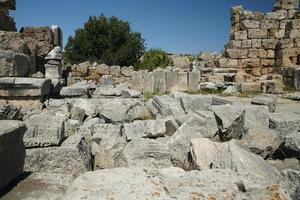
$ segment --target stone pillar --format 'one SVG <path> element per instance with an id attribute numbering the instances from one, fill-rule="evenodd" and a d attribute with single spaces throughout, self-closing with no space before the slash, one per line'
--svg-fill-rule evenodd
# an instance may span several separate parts
<path id="1" fill-rule="evenodd" d="M 295 69 L 294 76 L 294 85 L 297 91 L 300 91 L 300 68 L 296 68 L 298 69 Z"/>
<path id="2" fill-rule="evenodd" d="M 166 92 L 166 75 L 165 71 L 154 71 L 154 94 L 165 94 Z"/>
<path id="3" fill-rule="evenodd" d="M 188 88 L 188 82 L 187 84 L 188 79 L 188 75 L 187 72 L 178 72 L 178 91 L 183 92 L 187 92 Z"/>
<path id="4" fill-rule="evenodd" d="M 167 72 L 166 73 L 166 90 L 167 92 L 178 91 L 178 76 L 176 71 L 169 71 Z"/>
<path id="5" fill-rule="evenodd" d="M 133 73 L 132 71 L 131 78 L 131 89 L 136 90 L 140 92 L 143 92 L 143 75 L 141 71 L 137 72 L 138 71 L 134 71 Z"/>
<path id="6" fill-rule="evenodd" d="M 199 86 L 200 74 L 197 72 L 188 72 L 188 92 L 191 93 L 195 93 L 199 92 Z"/>
<path id="7" fill-rule="evenodd" d="M 153 94 L 154 92 L 154 77 L 152 72 L 148 72 L 150 73 L 144 73 L 143 76 L 143 94 Z"/>
<path id="8" fill-rule="evenodd" d="M 63 49 L 63 35 L 62 31 L 60 27 L 56 25 L 52 25 L 51 27 L 52 33 L 53 31 L 54 46 L 58 46 L 62 48 L 60 49 Z"/>

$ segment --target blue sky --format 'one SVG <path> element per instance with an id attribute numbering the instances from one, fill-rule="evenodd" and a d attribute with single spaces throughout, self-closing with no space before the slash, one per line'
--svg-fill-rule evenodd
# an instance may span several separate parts
<path id="1" fill-rule="evenodd" d="M 10 13 L 15 19 L 18 30 L 24 26 L 46 26 L 56 24 L 62 28 L 64 33 L 64 44 L 66 44 L 68 36 L 73 35 L 76 28 L 81 27 L 90 15 L 99 15 L 102 13 L 106 16 L 116 16 L 121 19 L 129 21 L 134 31 L 141 32 L 146 41 L 147 48 L 161 48 L 169 52 L 180 53 L 198 53 L 201 51 L 218 51 L 222 50 L 229 37 L 230 21 L 230 7 L 237 5 L 243 5 L 246 9 L 266 12 L 271 11 L 275 0 L 17 0 L 17 10 Z"/>

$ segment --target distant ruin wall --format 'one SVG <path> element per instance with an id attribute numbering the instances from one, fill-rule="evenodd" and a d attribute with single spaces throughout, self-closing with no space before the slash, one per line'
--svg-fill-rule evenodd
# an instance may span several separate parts
<path id="1" fill-rule="evenodd" d="M 16 9 L 16 5 L 15 0 L 1 0 L 0 3 L 0 30 L 7 31 L 16 31 L 16 28 L 15 23 L 13 18 L 9 16 L 9 10 L 14 10 Z"/>
<path id="2" fill-rule="evenodd" d="M 300 46 L 300 16 L 298 10 L 299 4 L 299 0 L 276 0 L 273 12 L 265 13 L 255 12 L 246 10 L 241 6 L 233 7 L 231 10 L 231 33 L 229 43 L 225 45 L 225 50 L 226 56 L 232 64 L 228 67 L 236 67 L 240 70 L 250 75 L 250 81 L 258 80 L 263 75 L 274 74 L 278 73 L 283 75 L 285 83 L 292 84 L 293 80 L 293 68 L 299 64 Z"/>

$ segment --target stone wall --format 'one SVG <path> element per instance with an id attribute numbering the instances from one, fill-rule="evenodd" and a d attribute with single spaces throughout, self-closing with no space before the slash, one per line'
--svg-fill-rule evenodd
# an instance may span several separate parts
<path id="1" fill-rule="evenodd" d="M 0 30 L 9 31 L 16 31 L 15 23 L 13 18 L 9 16 L 9 10 L 14 10 L 16 9 L 16 5 L 15 0 L 0 0 Z"/>
<path id="2" fill-rule="evenodd" d="M 225 45 L 227 62 L 230 63 L 230 67 L 239 68 L 239 71 L 246 73 L 245 79 L 240 81 L 258 81 L 262 76 L 266 75 L 279 74 L 283 75 L 284 82 L 291 85 L 293 81 L 293 69 L 299 64 L 300 46 L 300 17 L 298 11 L 299 4 L 298 0 L 276 0 L 273 12 L 263 13 L 245 10 L 242 6 L 233 7 L 231 11 L 231 33 L 229 43 Z"/>

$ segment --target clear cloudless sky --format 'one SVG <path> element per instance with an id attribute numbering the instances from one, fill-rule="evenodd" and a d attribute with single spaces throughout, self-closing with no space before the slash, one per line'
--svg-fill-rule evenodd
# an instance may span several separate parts
<path id="1" fill-rule="evenodd" d="M 116 16 L 121 19 L 129 21 L 132 27 L 133 31 L 141 32 L 143 37 L 146 41 L 147 48 L 161 48 L 169 52 L 178 53 L 191 53 L 195 54 L 201 51 L 218 51 L 222 50 L 229 37 L 230 23 L 230 7 L 237 5 L 243 5 L 245 9 L 266 12 L 272 11 L 275 0 L 17 0 L 17 10 L 10 13 L 15 19 L 18 30 L 24 26 L 46 26 L 56 24 L 62 28 L 64 35 L 64 44 L 66 44 L 68 36 L 74 35 L 75 29 L 83 26 L 90 15 L 99 15 L 103 13 L 106 16 Z"/>

